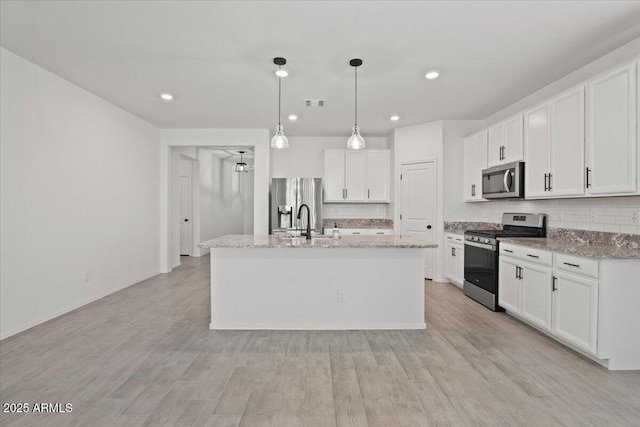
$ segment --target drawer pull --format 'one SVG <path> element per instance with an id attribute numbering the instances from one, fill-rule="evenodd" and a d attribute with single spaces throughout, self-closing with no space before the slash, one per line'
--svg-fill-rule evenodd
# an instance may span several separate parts
<path id="1" fill-rule="evenodd" d="M 362 233 L 359 232 L 353 232 L 354 235 L 358 235 Z"/>
<path id="2" fill-rule="evenodd" d="M 513 253 L 513 251 L 508 249 L 504 249 L 504 252 Z"/>
<path id="3" fill-rule="evenodd" d="M 380 235 L 384 234 L 384 232 L 376 232 L 376 234 Z"/>
<path id="4" fill-rule="evenodd" d="M 575 264 L 564 262 L 564 264 L 572 267 L 579 268 L 580 268 L 580 265 L 576 264 Z"/>
<path id="5" fill-rule="evenodd" d="M 528 257 L 537 258 L 539 258 L 539 256 L 530 254 L 527 254 Z"/>

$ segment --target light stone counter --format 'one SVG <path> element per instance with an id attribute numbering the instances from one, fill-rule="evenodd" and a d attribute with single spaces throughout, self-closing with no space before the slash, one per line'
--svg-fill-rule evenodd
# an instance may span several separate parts
<path id="1" fill-rule="evenodd" d="M 598 244 L 579 242 L 572 240 L 548 238 L 499 238 L 500 243 L 501 242 L 517 245 L 533 247 L 538 249 L 567 254 L 600 260 L 610 259 L 614 260 L 631 259 L 640 259 L 640 249 L 603 244 Z"/>
<path id="2" fill-rule="evenodd" d="M 338 239 L 325 236 L 320 236 L 307 240 L 303 237 L 283 237 L 271 235 L 226 235 L 198 244 L 202 248 L 325 248 L 338 249 L 342 248 L 357 249 L 364 249 L 379 248 L 383 249 L 402 248 L 437 248 L 437 244 L 424 241 L 415 237 L 396 235 L 354 235 L 342 236 Z"/>

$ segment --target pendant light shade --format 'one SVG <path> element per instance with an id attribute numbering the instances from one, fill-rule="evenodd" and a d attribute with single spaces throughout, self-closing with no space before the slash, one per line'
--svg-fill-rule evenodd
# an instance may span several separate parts
<path id="1" fill-rule="evenodd" d="M 240 155 L 241 153 L 241 158 L 240 162 L 237 162 L 235 166 L 235 172 L 239 172 L 237 173 L 243 172 L 248 173 L 249 171 L 248 164 L 243 161 L 243 157 L 244 151 L 239 151 Z"/>
<path id="2" fill-rule="evenodd" d="M 281 67 L 286 64 L 286 59 L 281 57 L 276 57 L 273 61 L 278 67 L 278 72 L 275 73 L 278 77 L 278 85 L 279 89 L 278 96 L 278 125 L 276 129 L 276 133 L 271 141 L 271 148 L 281 149 L 289 147 L 289 143 L 287 138 L 284 134 L 283 126 L 281 124 L 281 82 L 282 78 L 286 76 L 286 74 L 281 73 Z"/>
<path id="3" fill-rule="evenodd" d="M 351 149 L 356 150 L 365 148 L 365 142 L 363 137 L 361 136 L 359 127 L 357 123 L 357 67 L 361 66 L 363 62 L 361 59 L 352 59 L 349 64 L 354 68 L 355 76 L 355 117 L 354 126 L 352 130 L 352 134 L 349 138 L 347 142 L 347 149 Z"/>

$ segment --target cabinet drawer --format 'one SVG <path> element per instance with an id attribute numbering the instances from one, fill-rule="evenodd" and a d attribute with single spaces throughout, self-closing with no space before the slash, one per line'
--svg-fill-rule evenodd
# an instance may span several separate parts
<path id="1" fill-rule="evenodd" d="M 570 255 L 555 253 L 556 268 L 562 270 L 581 274 L 597 278 L 599 274 L 598 271 L 598 261 Z"/>
<path id="2" fill-rule="evenodd" d="M 446 237 L 446 241 L 452 243 L 457 243 L 462 244 L 464 243 L 464 239 L 462 235 L 460 235 L 452 233 L 447 233 L 445 235 Z"/>
<path id="3" fill-rule="evenodd" d="M 392 235 L 393 233 L 393 229 L 370 229 L 368 234 L 373 235 Z"/>
<path id="4" fill-rule="evenodd" d="M 359 229 L 341 228 L 339 230 L 341 235 L 368 235 L 369 233 L 369 229 L 365 229 L 363 228 Z"/>
<path id="5" fill-rule="evenodd" d="M 503 255 L 509 256 L 530 262 L 542 265 L 551 266 L 553 262 L 553 253 L 529 247 L 506 244 L 500 243 L 500 254 Z"/>

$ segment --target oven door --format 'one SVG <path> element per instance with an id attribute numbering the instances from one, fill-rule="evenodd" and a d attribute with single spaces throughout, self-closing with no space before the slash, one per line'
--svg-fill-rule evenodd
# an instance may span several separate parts
<path id="1" fill-rule="evenodd" d="M 483 289 L 492 294 L 497 295 L 498 279 L 498 269 L 497 262 L 498 260 L 496 246 L 473 242 L 465 242 L 464 251 L 464 280 Z"/>

